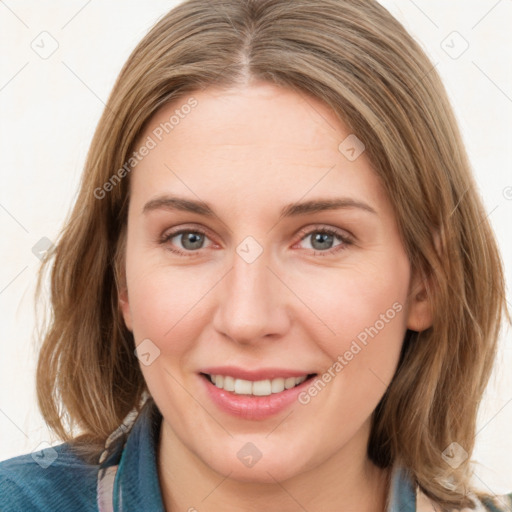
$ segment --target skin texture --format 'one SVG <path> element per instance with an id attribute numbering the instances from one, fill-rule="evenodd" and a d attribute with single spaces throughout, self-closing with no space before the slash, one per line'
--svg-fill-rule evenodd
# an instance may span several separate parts
<path id="1" fill-rule="evenodd" d="M 309 510 L 382 511 L 387 494 L 387 473 L 375 467 L 366 457 L 371 415 L 394 375 L 406 329 L 422 330 L 430 325 L 429 307 L 422 295 L 423 284 L 412 277 L 392 207 L 365 154 L 350 162 L 337 148 L 350 132 L 320 100 L 272 85 L 258 82 L 226 90 L 212 87 L 192 94 L 198 105 L 138 163 L 131 176 L 126 263 L 126 289 L 121 295 L 121 306 L 127 327 L 133 332 L 137 345 L 148 338 L 161 352 L 149 366 L 140 365 L 149 389 L 164 416 L 157 463 L 166 510 L 232 511 L 297 511 L 302 506 Z M 349 349 L 354 339 L 366 328 L 372 326 L 395 304 L 396 313 L 308 404 L 296 403 L 272 418 L 256 421 L 236 418 L 218 409 L 208 396 L 198 372 L 207 366 L 232 365 L 248 369 L 278 367 L 322 374 Z M 376 213 L 353 207 L 278 219 L 283 205 L 312 199 L 347 197 L 368 204 Z M 144 204 L 166 193 L 209 203 L 216 214 L 211 218 L 190 212 L 156 209 L 143 213 Z M 250 264 L 236 253 L 237 246 L 251 235 L 264 251 Z M 187 97 L 164 107 L 152 118 L 141 141 L 185 103 Z M 208 233 L 202 244 L 178 235 L 160 244 L 171 228 L 203 229 Z M 262 453 L 262 458 L 250 469 L 240 462 L 236 453 L 249 441 Z M 353 240 L 349 245 L 334 236 L 331 241 L 315 244 L 315 230 L 331 227 Z M 184 251 L 183 255 L 172 253 L 169 248 Z M 329 255 L 328 250 L 343 248 Z"/>

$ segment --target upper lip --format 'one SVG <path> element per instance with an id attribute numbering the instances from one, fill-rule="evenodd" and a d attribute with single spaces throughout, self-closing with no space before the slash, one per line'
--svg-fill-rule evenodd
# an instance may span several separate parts
<path id="1" fill-rule="evenodd" d="M 216 375 L 231 376 L 235 378 L 252 381 L 269 380 L 281 377 L 285 378 L 292 377 L 300 377 L 314 373 L 312 372 L 290 369 L 276 368 L 246 369 L 232 366 L 219 366 L 217 367 L 210 367 L 199 370 L 203 373 L 211 375 Z"/>

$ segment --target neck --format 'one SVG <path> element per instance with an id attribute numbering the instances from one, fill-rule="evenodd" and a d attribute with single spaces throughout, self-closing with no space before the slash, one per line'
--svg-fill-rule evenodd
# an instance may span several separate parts
<path id="1" fill-rule="evenodd" d="M 354 450 L 352 446 L 344 448 L 316 467 L 286 480 L 269 483 L 238 481 L 217 472 L 205 464 L 179 440 L 163 418 L 158 451 L 158 472 L 163 501 L 166 512 L 186 511 L 191 512 L 255 512 L 263 510 L 267 512 L 295 512 L 300 509 L 315 512 L 330 510 L 367 512 L 385 512 L 390 482 L 390 471 L 378 468 L 366 456 L 366 444 L 359 443 L 365 450 Z M 360 456 L 354 457 L 357 452 Z"/>

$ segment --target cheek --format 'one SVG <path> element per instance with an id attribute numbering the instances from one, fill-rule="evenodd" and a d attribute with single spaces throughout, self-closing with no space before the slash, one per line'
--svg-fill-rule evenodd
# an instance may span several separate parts
<path id="1" fill-rule="evenodd" d="M 406 329 L 406 305 L 409 277 L 407 259 L 391 258 L 387 261 L 381 260 L 379 265 L 365 265 L 360 268 L 351 267 L 334 271 L 327 277 L 309 280 L 315 283 L 316 287 L 306 287 L 306 281 L 302 282 L 303 290 L 310 289 L 308 303 L 318 316 L 308 315 L 311 320 L 301 324 L 326 356 L 326 364 L 319 376 L 320 382 L 310 387 L 300 398 L 300 403 L 307 404 L 311 402 L 318 418 L 329 423 L 330 432 L 341 432 L 361 424 L 368 418 L 377 405 L 395 373 Z M 323 397 L 317 403 L 315 397 L 321 393 Z M 323 394 L 324 386 L 330 390 Z M 351 420 L 346 420 L 349 411 Z"/>
<path id="2" fill-rule="evenodd" d="M 308 315 L 309 321 L 303 321 L 303 327 L 309 330 L 309 336 L 314 340 L 333 362 L 341 355 L 353 366 L 370 366 L 389 368 L 396 363 L 406 329 L 406 306 L 409 283 L 409 264 L 404 254 L 388 258 L 381 258 L 378 264 L 364 264 L 331 270 L 327 273 L 324 269 L 308 276 L 302 275 L 297 281 L 297 295 L 302 298 L 314 314 Z"/>
<path id="3" fill-rule="evenodd" d="M 177 354 L 191 347 L 191 340 L 197 339 L 201 326 L 197 319 L 203 316 L 204 304 L 202 300 L 215 283 L 215 276 L 211 277 L 209 285 L 204 272 L 200 273 L 191 268 L 166 266 L 159 263 L 152 263 L 150 259 L 142 255 L 138 257 L 137 253 L 133 253 L 132 258 L 127 260 L 127 280 L 134 335 L 137 343 L 144 339 L 149 338 L 158 346 L 161 352 Z"/>

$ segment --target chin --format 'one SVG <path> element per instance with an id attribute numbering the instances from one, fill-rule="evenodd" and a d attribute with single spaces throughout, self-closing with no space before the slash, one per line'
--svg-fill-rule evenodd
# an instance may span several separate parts
<path id="1" fill-rule="evenodd" d="M 263 447 L 263 441 L 259 444 L 257 440 L 253 443 L 236 442 L 236 448 L 232 451 L 231 449 L 221 450 L 219 457 L 211 460 L 203 459 L 203 462 L 213 470 L 222 475 L 227 476 L 232 480 L 243 482 L 259 483 L 264 484 L 270 483 L 275 484 L 276 481 L 285 481 L 306 471 L 312 467 L 312 463 L 308 466 L 305 462 L 304 450 L 298 448 L 293 450 L 293 453 L 286 453 L 286 450 L 281 451 L 276 447 Z M 256 448 L 256 444 L 261 445 L 261 451 Z M 226 457 L 226 453 L 233 453 L 233 456 Z"/>
<path id="2" fill-rule="evenodd" d="M 228 462 L 220 467 L 213 467 L 211 468 L 226 476 L 229 475 L 229 479 L 241 482 L 267 484 L 274 484 L 278 481 L 285 481 L 299 474 L 296 466 L 292 466 L 288 463 L 283 463 L 283 461 L 270 461 L 264 462 L 261 459 L 253 468 L 245 467 L 239 463 Z"/>

